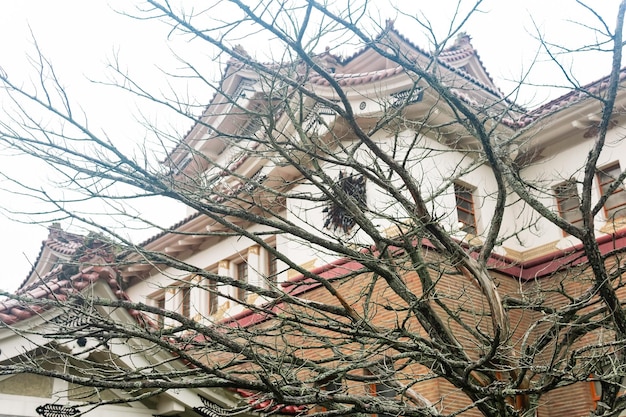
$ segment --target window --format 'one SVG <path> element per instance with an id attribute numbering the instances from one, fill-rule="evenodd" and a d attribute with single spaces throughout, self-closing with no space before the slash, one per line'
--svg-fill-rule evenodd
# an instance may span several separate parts
<path id="1" fill-rule="evenodd" d="M 187 286 L 180 288 L 181 305 L 181 309 L 180 313 L 185 317 L 190 318 L 191 308 L 191 288 Z"/>
<path id="2" fill-rule="evenodd" d="M 331 393 L 335 393 L 341 391 L 343 388 L 342 379 L 334 375 L 334 377 L 330 377 L 325 379 L 321 381 L 316 384 L 320 391 L 323 391 Z M 318 403 L 316 410 L 318 412 L 324 412 L 329 411 L 327 407 L 323 405 Z"/>
<path id="3" fill-rule="evenodd" d="M 529 409 L 530 405 L 528 401 L 528 395 L 524 394 L 520 394 L 507 398 L 507 402 L 512 405 L 513 405 L 516 410 L 524 411 Z M 496 380 L 501 381 L 507 381 L 503 375 L 500 371 L 496 371 L 495 374 Z"/>
<path id="4" fill-rule="evenodd" d="M 559 215 L 565 220 L 574 225 L 579 225 L 582 221 L 582 214 L 580 210 L 580 199 L 578 194 L 577 185 L 574 180 L 568 180 L 554 187 L 554 193 L 556 198 Z"/>
<path id="5" fill-rule="evenodd" d="M 611 365 L 604 364 L 603 369 L 599 370 L 600 375 L 595 375 L 593 374 L 589 375 L 589 379 L 591 399 L 594 405 L 594 409 L 598 409 L 598 405 L 604 404 L 602 402 L 603 383 L 615 386 L 615 385 L 619 386 L 618 395 L 624 395 L 623 387 L 626 385 L 626 377 L 623 377 L 621 381 L 616 381 L 615 376 Z M 611 367 L 607 369 L 607 365 Z M 608 360 L 607 363 L 611 364 Z"/>
<path id="6" fill-rule="evenodd" d="M 473 191 L 471 188 L 455 182 L 454 187 L 456 202 L 456 207 L 460 230 L 461 230 L 469 234 L 476 234 L 477 230 L 476 225 L 476 218 L 473 197 Z"/>
<path id="7" fill-rule="evenodd" d="M 165 294 L 163 293 L 154 300 L 155 306 L 156 307 L 162 310 L 165 310 Z M 156 317 L 157 326 L 160 328 L 164 328 L 164 316 L 161 314 L 157 314 Z"/>
<path id="8" fill-rule="evenodd" d="M 252 116 L 243 126 L 240 131 L 239 136 L 245 139 L 248 138 L 253 137 L 262 126 L 263 128 L 263 120 L 258 116 Z"/>
<path id="9" fill-rule="evenodd" d="M 207 314 L 211 315 L 216 313 L 218 309 L 218 301 L 217 284 L 215 280 L 209 280 L 207 289 L 208 293 L 208 309 Z"/>
<path id="10" fill-rule="evenodd" d="M 604 205 L 605 214 L 608 220 L 626 216 L 626 191 L 621 183 L 611 194 L 607 199 Z M 610 188 L 621 173 L 621 171 L 619 163 L 615 163 L 607 167 L 598 170 L 596 174 L 598 181 L 601 195 L 606 195 Z"/>
<path id="11" fill-rule="evenodd" d="M 376 397 L 381 397 L 387 399 L 392 399 L 396 397 L 397 391 L 389 384 L 381 378 L 377 377 L 375 381 L 368 385 L 369 394 Z M 365 376 L 376 377 L 377 373 L 367 369 L 365 371 Z M 375 414 L 371 417 L 392 417 L 392 416 L 385 414 Z"/>
<path id="12" fill-rule="evenodd" d="M 236 265 L 236 275 L 237 273 L 236 279 L 243 283 L 248 283 L 248 266 L 247 262 L 241 262 Z M 245 289 L 237 287 L 237 300 L 245 301 L 247 293 Z"/>
<path id="13" fill-rule="evenodd" d="M 267 278 L 268 282 L 275 283 L 277 282 L 278 266 L 278 260 L 274 254 L 268 251 L 267 253 L 268 257 Z"/>
<path id="14" fill-rule="evenodd" d="M 375 396 L 383 397 L 388 398 L 395 398 L 396 394 L 395 390 L 391 387 L 387 385 L 382 382 L 378 382 L 376 383 L 370 384 L 370 393 Z"/>
<path id="15" fill-rule="evenodd" d="M 601 385 L 599 381 L 597 381 L 593 380 L 593 375 L 590 376 L 591 381 L 588 383 L 590 384 L 591 398 L 595 406 L 597 402 L 601 400 Z"/>

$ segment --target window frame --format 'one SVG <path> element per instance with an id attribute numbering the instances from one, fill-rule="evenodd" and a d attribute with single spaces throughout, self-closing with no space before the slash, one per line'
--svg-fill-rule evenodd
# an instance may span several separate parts
<path id="1" fill-rule="evenodd" d="M 235 276 L 236 274 L 235 280 L 243 282 L 247 284 L 249 280 L 248 264 L 247 259 L 245 259 L 235 264 Z M 245 302 L 247 297 L 248 291 L 240 287 L 236 287 L 236 299 L 240 301 Z"/>
<path id="2" fill-rule="evenodd" d="M 165 308 L 166 302 L 166 291 L 164 291 L 153 297 L 151 297 L 153 301 L 155 307 L 164 311 L 167 309 Z M 156 324 L 159 329 L 165 328 L 165 316 L 162 314 L 155 314 Z"/>
<path id="3" fill-rule="evenodd" d="M 395 398 L 399 395 L 398 391 L 392 387 L 379 380 L 375 380 L 367 383 L 367 389 L 369 394 L 374 397 L 380 397 L 388 399 Z M 363 369 L 365 377 L 376 377 L 379 375 L 370 369 Z M 371 417 L 394 417 L 387 414 L 381 413 L 376 413 L 371 415 Z"/>
<path id="4" fill-rule="evenodd" d="M 557 209 L 559 216 L 571 224 L 577 227 L 583 222 L 583 216 L 580 210 L 581 204 L 580 196 L 578 192 L 578 183 L 573 179 L 568 179 L 570 180 L 563 181 L 552 187 L 553 194 L 556 201 Z M 574 205 L 572 207 L 568 207 L 570 200 L 575 200 L 576 200 Z M 563 235 L 568 235 L 565 231 Z M 565 189 L 565 193 L 561 191 Z"/>
<path id="5" fill-rule="evenodd" d="M 177 289 L 180 299 L 179 313 L 183 316 L 189 319 L 192 319 L 191 315 L 192 305 L 191 301 L 192 291 L 192 286 L 186 283 L 179 286 Z"/>
<path id="6" fill-rule="evenodd" d="M 626 216 L 626 190 L 623 183 L 616 188 L 606 200 L 603 206 L 604 215 L 607 220 L 613 220 L 624 217 Z M 596 178 L 598 185 L 598 189 L 601 197 L 605 195 L 606 191 L 616 180 L 620 176 L 622 172 L 619 161 L 617 161 L 596 170 Z M 615 196 L 622 201 L 614 205 L 608 206 L 609 204 L 613 204 L 612 200 Z M 613 175 L 616 171 L 617 175 Z"/>
<path id="7" fill-rule="evenodd" d="M 453 184 L 454 186 L 455 206 L 459 228 L 462 231 L 473 236 L 477 234 L 477 219 L 476 206 L 474 200 L 475 187 L 473 187 L 467 184 L 455 181 Z M 465 207 L 466 204 L 469 207 Z"/>
<path id="8" fill-rule="evenodd" d="M 601 382 L 597 379 L 593 373 L 589 375 L 589 387 L 590 395 L 594 408 L 597 410 L 598 402 L 602 400 L 602 386 Z M 626 376 L 624 376 L 621 382 L 621 386 L 626 385 Z M 624 391 L 623 389 L 620 389 L 618 395 L 623 395 Z"/>
<path id="9" fill-rule="evenodd" d="M 316 383 L 316 387 L 321 391 L 330 392 L 338 392 L 344 389 L 343 380 L 336 376 L 334 378 L 330 377 Z M 316 410 L 318 412 L 326 412 L 330 410 L 323 405 L 317 403 Z"/>
<path id="10" fill-rule="evenodd" d="M 273 284 L 276 284 L 278 280 L 278 259 L 270 250 L 266 251 L 267 255 L 267 277 L 266 275 L 267 281 Z"/>
<path id="11" fill-rule="evenodd" d="M 207 314 L 212 315 L 216 314 L 219 308 L 219 298 L 217 288 L 217 281 L 213 279 L 207 279 L 208 284 L 207 285 Z"/>

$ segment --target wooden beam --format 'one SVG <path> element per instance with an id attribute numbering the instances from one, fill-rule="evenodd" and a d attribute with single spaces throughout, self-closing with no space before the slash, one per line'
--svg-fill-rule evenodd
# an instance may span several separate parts
<path id="1" fill-rule="evenodd" d="M 209 237 L 205 235 L 191 235 L 189 236 L 185 236 L 185 237 L 178 240 L 178 245 L 183 246 L 192 246 L 200 244 L 206 239 Z"/>
<path id="2" fill-rule="evenodd" d="M 134 264 L 136 265 L 132 265 L 125 269 L 129 272 L 145 272 L 151 270 L 153 267 L 153 265 L 147 264 Z"/>

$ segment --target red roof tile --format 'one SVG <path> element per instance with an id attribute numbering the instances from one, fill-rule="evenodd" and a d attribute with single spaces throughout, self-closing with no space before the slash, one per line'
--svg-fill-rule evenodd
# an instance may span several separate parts
<path id="1" fill-rule="evenodd" d="M 10 325 L 37 315 L 42 311 L 54 305 L 45 303 L 37 304 L 37 300 L 50 300 L 65 301 L 69 295 L 76 294 L 99 280 L 104 280 L 111 288 L 117 297 L 122 300 L 129 300 L 127 295 L 118 284 L 118 271 L 109 265 L 115 260 L 103 244 L 95 243 L 88 248 L 83 247 L 84 236 L 78 239 L 78 235 L 72 235 L 77 238 L 69 242 L 57 241 L 53 235 L 52 240 L 57 244 L 76 255 L 74 260 L 57 266 L 38 280 L 20 288 L 16 293 L 17 299 L 6 299 L 0 302 L 0 321 L 5 324 Z M 135 317 L 139 316 L 133 311 L 129 311 Z M 77 244 L 80 239 L 82 244 Z"/>
<path id="2" fill-rule="evenodd" d="M 529 112 L 525 116 L 514 122 L 517 127 L 523 127 L 537 120 L 555 113 L 561 110 L 586 99 L 591 95 L 595 95 L 607 88 L 610 76 L 606 76 L 600 79 L 573 90 Z M 626 80 L 626 66 L 620 70 L 619 81 L 622 82 Z"/>
<path id="3" fill-rule="evenodd" d="M 262 411 L 267 413 L 280 414 L 299 414 L 304 412 L 308 408 L 305 406 L 287 405 L 277 404 L 275 400 L 269 399 L 263 399 L 263 394 L 244 389 L 236 388 L 232 390 L 245 399 L 248 404 L 256 411 Z"/>
<path id="4" fill-rule="evenodd" d="M 84 242 L 84 236 L 63 231 L 58 223 L 54 223 L 48 228 L 49 232 L 48 237 L 42 242 L 37 259 L 26 277 L 19 286 L 20 289 L 29 282 L 27 281 L 32 277 L 39 265 L 47 248 L 54 253 L 68 259 L 81 247 Z"/>

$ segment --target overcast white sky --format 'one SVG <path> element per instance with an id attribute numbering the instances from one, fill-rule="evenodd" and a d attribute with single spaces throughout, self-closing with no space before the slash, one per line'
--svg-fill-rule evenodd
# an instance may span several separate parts
<path id="1" fill-rule="evenodd" d="M 130 10 L 137 1 L 107 0 L 23 0 L 2 2 L 0 6 L 0 65 L 10 76 L 14 74 L 26 80 L 33 69 L 29 67 L 27 55 L 34 52 L 33 36 L 37 41 L 42 51 L 52 62 L 58 75 L 68 87 L 71 97 L 85 108 L 92 126 L 103 128 L 121 143 L 142 139 L 145 134 L 134 121 L 139 112 L 134 102 L 111 90 L 91 83 L 87 79 L 105 79 L 106 65 L 115 54 L 119 54 L 121 62 L 144 81 L 158 89 L 164 83 L 154 66 L 174 66 L 165 38 L 168 31 L 157 22 L 136 21 L 120 14 L 115 10 Z M 587 31 L 566 21 L 586 19 L 582 9 L 565 0 L 490 0 L 480 7 L 486 12 L 478 15 L 465 27 L 487 68 L 504 91 L 511 87 L 505 80 L 517 79 L 534 59 L 537 47 L 528 32 L 532 30 L 531 16 L 548 38 L 558 43 L 579 44 Z M 37 256 L 42 241 L 47 235 L 46 225 L 28 225 L 11 221 L 0 214 L 0 259 L 3 273 L 0 277 L 0 288 L 12 290 L 25 278 Z M 412 14 L 419 7 L 443 33 L 452 13 L 452 1 L 418 1 L 396 0 L 402 9 Z M 39 167 L 0 148 L 0 170 L 39 179 L 42 188 L 46 187 L 47 173 Z M 584 84 L 608 73 L 608 66 L 599 57 L 581 56 L 574 63 L 577 77 Z M 0 193 L 0 206 L 11 210 L 38 209 L 32 203 L 16 194 Z M 596 0 L 589 2 L 613 27 L 618 0 Z M 165 223 L 173 223 L 183 217 L 185 211 L 159 204 L 148 209 L 164 215 Z M 410 39 L 428 49 L 425 39 L 415 25 L 404 26 L 399 16 L 397 27 Z M 539 89 L 526 92 L 525 101 L 535 105 L 548 98 L 549 92 Z M 552 82 L 555 66 L 539 67 L 536 76 L 543 82 Z M 382 0 L 373 3 L 382 7 L 381 19 L 396 18 Z M 185 131 L 189 126 L 176 120 L 175 124 Z M 150 112 L 163 119 L 170 116 Z M 215 75 L 220 68 L 213 68 L 211 75 Z"/>

